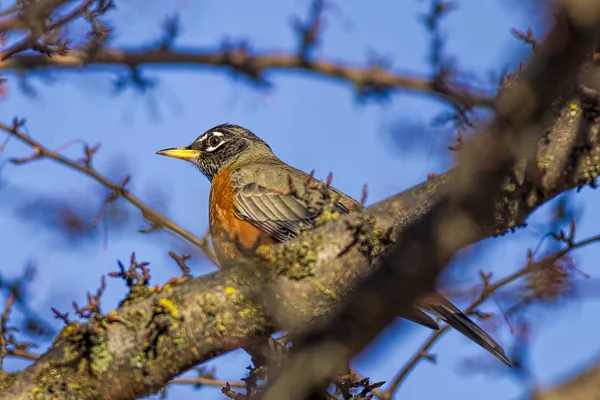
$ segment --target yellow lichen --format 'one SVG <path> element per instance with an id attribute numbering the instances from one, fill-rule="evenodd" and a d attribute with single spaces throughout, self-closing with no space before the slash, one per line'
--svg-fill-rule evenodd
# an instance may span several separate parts
<path id="1" fill-rule="evenodd" d="M 230 296 L 236 293 L 238 291 L 234 288 L 229 286 L 230 287 L 226 287 L 224 291 L 225 295 Z"/>
<path id="2" fill-rule="evenodd" d="M 161 298 L 158 302 L 159 306 L 163 308 L 171 317 L 175 318 L 179 318 L 179 312 L 177 308 L 174 303 L 170 300 L 166 298 Z"/>
<path id="3" fill-rule="evenodd" d="M 340 212 L 331 210 L 332 209 L 326 208 L 321 213 L 315 220 L 315 224 L 314 225 L 315 227 L 323 225 L 326 223 L 330 221 L 334 221 L 339 220 L 341 216 Z"/>
<path id="4" fill-rule="evenodd" d="M 71 322 L 61 330 L 55 339 L 55 343 L 56 343 L 62 339 L 66 339 L 70 337 L 77 332 L 80 326 L 81 325 L 77 322 Z"/>
<path id="5" fill-rule="evenodd" d="M 42 389 L 36 386 L 35 385 L 32 389 L 32 398 L 35 400 L 44 398 L 43 397 L 43 393 Z"/>

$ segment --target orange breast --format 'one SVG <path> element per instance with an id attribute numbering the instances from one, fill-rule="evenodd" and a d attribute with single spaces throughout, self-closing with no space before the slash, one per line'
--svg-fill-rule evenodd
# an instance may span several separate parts
<path id="1" fill-rule="evenodd" d="M 261 245 L 276 243 L 274 239 L 265 235 L 261 235 L 261 231 L 249 222 L 237 218 L 235 214 L 235 200 L 228 171 L 222 171 L 213 178 L 211 185 L 209 204 L 209 219 L 212 243 L 221 268 L 228 268 L 239 258 L 251 254 L 253 249 Z"/>

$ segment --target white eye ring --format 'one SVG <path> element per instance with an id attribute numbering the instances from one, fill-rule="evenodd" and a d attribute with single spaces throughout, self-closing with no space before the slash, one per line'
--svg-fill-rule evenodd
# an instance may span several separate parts
<path id="1" fill-rule="evenodd" d="M 219 148 L 225 141 L 221 138 L 222 134 L 219 132 L 214 132 L 213 135 L 208 138 L 207 141 L 208 146 L 203 150 L 207 152 L 211 152 Z"/>

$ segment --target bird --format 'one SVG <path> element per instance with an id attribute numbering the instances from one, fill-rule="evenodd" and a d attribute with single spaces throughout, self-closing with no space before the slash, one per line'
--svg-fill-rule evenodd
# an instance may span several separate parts
<path id="1" fill-rule="evenodd" d="M 226 123 L 215 126 L 199 136 L 188 146 L 159 150 L 157 154 L 187 161 L 195 165 L 210 182 L 209 205 L 209 218 L 210 232 L 216 257 L 221 268 L 227 268 L 244 255 L 246 249 L 255 249 L 260 246 L 271 245 L 292 240 L 315 224 L 321 210 L 315 209 L 303 196 L 295 196 L 285 189 L 293 185 L 299 187 L 312 180 L 312 176 L 285 163 L 276 156 L 269 145 L 250 130 L 238 125 Z M 511 367 L 511 362 L 502 347 L 488 334 L 438 291 L 421 297 L 415 304 L 411 311 L 400 316 L 435 331 L 441 328 L 430 314 L 440 319 L 489 352 L 504 364 Z M 326 189 L 333 200 L 333 208 L 341 214 L 348 213 L 362 206 L 356 200 L 328 184 Z"/>

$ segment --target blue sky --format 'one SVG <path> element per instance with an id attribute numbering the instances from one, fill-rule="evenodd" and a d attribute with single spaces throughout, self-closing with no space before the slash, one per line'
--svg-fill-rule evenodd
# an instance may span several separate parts
<path id="1" fill-rule="evenodd" d="M 148 94 L 129 90 L 115 97 L 111 83 L 119 69 L 99 69 L 84 74 L 53 72 L 54 82 L 31 77 L 38 94 L 33 99 L 18 90 L 18 77 L 9 74 L 8 94 L 2 101 L 2 122 L 10 122 L 14 116 L 25 117 L 30 135 L 53 149 L 76 137 L 103 146 L 95 158 L 95 168 L 118 179 L 130 171 L 132 191 L 199 236 L 206 230 L 209 182 L 190 165 L 155 155 L 158 149 L 187 144 L 211 126 L 226 122 L 247 126 L 268 142 L 281 159 L 305 171 L 315 170 L 320 178 L 333 170 L 335 186 L 357 198 L 364 183 L 369 185 L 369 204 L 423 181 L 428 173 L 446 171 L 452 160 L 443 150 L 447 135 L 429 127 L 430 119 L 446 108 L 440 102 L 418 93 L 398 92 L 388 102 L 359 104 L 350 85 L 295 72 L 278 72 L 267 75 L 274 88 L 263 92 L 221 70 L 194 67 L 144 68 L 146 75 L 160 80 L 157 88 Z M 3 277 L 17 277 L 30 259 L 37 264 L 37 274 L 29 289 L 29 300 L 36 311 L 51 321 L 50 306 L 69 311 L 71 301 L 84 302 L 86 291 L 97 288 L 101 276 L 115 270 L 117 260 L 126 261 L 134 250 L 140 259 L 150 261 L 153 283 L 162 283 L 178 271 L 167 255 L 174 242 L 168 233 L 139 234 L 134 229 L 109 235 L 106 249 L 100 236 L 78 247 L 68 246 L 63 239 L 14 214 L 22 198 L 14 193 L 71 197 L 83 203 L 86 208 L 97 210 L 103 199 L 102 193 L 91 179 L 49 161 L 41 161 L 22 166 L 3 166 L 0 173 L 7 186 L 0 193 L 0 201 L 9 206 L 0 209 L 0 251 L 4 257 L 0 270 Z M 118 32 L 114 44 L 132 47 L 156 41 L 165 14 L 181 13 L 182 34 L 176 45 L 186 48 L 213 48 L 225 38 L 247 40 L 256 51 L 293 50 L 297 42 L 289 23 L 291 15 L 305 16 L 309 0 L 245 2 L 234 0 L 181 2 L 172 0 L 141 7 L 142 1 L 127 2 L 112 17 Z M 417 17 L 428 9 L 427 1 L 369 2 L 350 0 L 330 12 L 317 56 L 363 64 L 370 51 L 389 57 L 395 70 L 422 76 L 428 74 L 428 38 Z M 531 26 L 523 14 L 514 11 L 515 2 L 495 0 L 463 0 L 442 25 L 448 41 L 446 51 L 461 69 L 487 80 L 488 71 L 499 71 L 527 54 L 525 46 L 513 39 L 509 28 L 525 29 Z M 547 385 L 567 376 L 600 353 L 596 337 L 600 307 L 598 296 L 589 296 L 559 308 L 532 314 L 535 332 L 530 363 L 536 383 Z M 487 360 L 487 354 L 455 332 L 446 335 L 432 351 L 439 357 L 436 365 L 422 362 L 398 391 L 398 398 L 457 396 L 468 399 L 486 395 L 490 400 L 515 398 L 524 392 L 518 381 L 505 374 L 467 374 L 459 371 L 466 358 Z M 362 374 L 377 381 L 390 379 L 430 333 L 424 328 L 412 326 L 407 336 L 400 323 L 391 326 L 355 366 Z M 529 229 L 499 240 L 492 240 L 459 276 L 465 285 L 476 282 L 479 267 L 502 277 L 524 264 L 527 248 L 535 247 L 543 232 Z M 240 380 L 249 361 L 244 352 L 237 351 L 210 362 L 221 379 Z M 586 188 L 573 199 L 582 211 L 577 235 L 581 238 L 597 234 L 598 217 L 588 211 L 596 193 Z M 594 278 L 598 247 L 589 246 L 574 254 L 579 267 Z M 397 124 L 411 127 L 423 145 L 408 151 L 391 129 Z M 111 280 L 103 300 L 104 311 L 114 307 L 126 292 L 122 282 Z M 200 394 L 188 387 L 169 388 L 168 399 L 196 399 Z M 13 140 L 1 158 L 29 155 L 29 149 Z M 514 339 L 501 320 L 493 336 L 508 347 Z M 210 271 L 210 266 L 197 257 L 190 263 L 196 276 Z M 531 226 L 547 221 L 549 207 L 542 208 L 530 219 Z M 203 398 L 222 398 L 217 389 L 206 388 L 201 391 Z M 79 158 L 80 149 L 72 145 L 63 154 Z M 496 312 L 497 306 L 490 301 L 481 309 Z M 6 367 L 17 369 L 24 363 L 13 360 Z M 134 209 L 135 227 L 144 223 Z"/>

